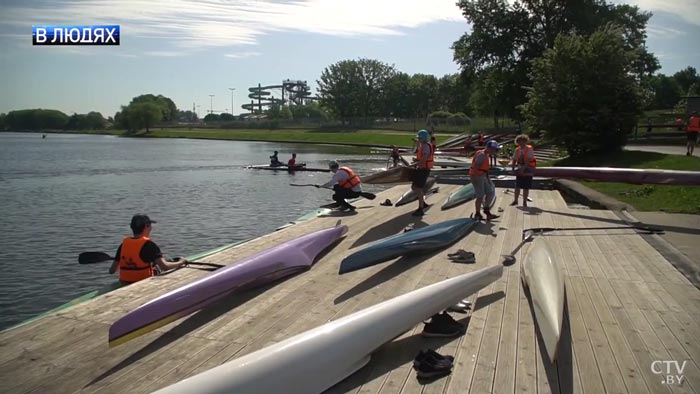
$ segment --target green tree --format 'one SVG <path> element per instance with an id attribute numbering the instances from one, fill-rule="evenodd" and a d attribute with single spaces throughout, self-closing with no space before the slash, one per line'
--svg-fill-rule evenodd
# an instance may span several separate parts
<path id="1" fill-rule="evenodd" d="M 642 97 L 638 83 L 632 72 L 637 54 L 632 50 L 626 49 L 622 29 L 605 27 L 586 38 L 576 35 L 560 35 L 556 40 L 553 49 L 545 51 L 544 55 L 533 63 L 532 86 L 527 95 L 529 101 L 521 108 L 534 131 L 543 131 L 546 138 L 566 148 L 572 156 L 588 152 L 620 149 L 625 143 L 627 133 L 631 131 L 642 108 Z"/>
<path id="2" fill-rule="evenodd" d="M 322 105 L 344 121 L 356 118 L 364 118 L 365 122 L 371 117 L 379 115 L 384 101 L 383 92 L 387 82 L 396 72 L 393 66 L 372 59 L 343 60 L 325 68 L 317 82 Z"/>
<path id="3" fill-rule="evenodd" d="M 437 109 L 455 113 L 456 112 L 463 112 L 469 110 L 470 87 L 469 86 L 466 79 L 459 74 L 450 74 L 442 76 L 438 81 L 438 88 Z"/>
<path id="4" fill-rule="evenodd" d="M 163 116 L 162 107 L 153 102 L 137 102 L 139 103 L 130 104 L 127 109 L 126 113 L 130 130 L 135 131 L 144 128 L 146 129 L 146 133 L 150 133 L 150 127 L 161 121 Z"/>
<path id="5" fill-rule="evenodd" d="M 216 122 L 221 120 L 220 117 L 220 115 L 211 113 L 208 113 L 203 119 L 204 121 L 208 123 L 211 122 Z"/>
<path id="6" fill-rule="evenodd" d="M 398 72 L 387 80 L 383 92 L 383 101 L 381 111 L 381 115 L 387 117 L 407 118 L 415 116 L 415 110 L 411 98 L 411 77 L 407 74 L 402 72 Z"/>
<path id="7" fill-rule="evenodd" d="M 435 108 L 439 107 L 438 98 L 438 80 L 434 75 L 420 74 L 414 74 L 411 78 L 409 86 L 410 91 L 409 95 L 413 116 L 418 117 L 425 117 L 432 112 Z"/>
<path id="8" fill-rule="evenodd" d="M 623 49 L 634 50 L 635 56 L 630 72 L 638 76 L 649 75 L 659 68 L 658 61 L 645 50 L 646 24 L 651 15 L 631 6 L 610 4 L 603 0 L 582 0 L 562 1 L 540 0 L 459 0 L 458 4 L 472 29 L 453 44 L 454 57 L 467 77 L 471 79 L 494 78 L 488 75 L 498 69 L 501 94 L 500 100 L 504 103 L 505 115 L 517 118 L 517 107 L 526 101 L 526 90 L 521 87 L 531 85 L 529 74 L 532 61 L 540 57 L 545 50 L 552 48 L 558 35 L 574 33 L 586 35 L 611 22 L 623 30 Z"/>
<path id="9" fill-rule="evenodd" d="M 696 94 L 700 92 L 691 93 L 691 89 L 693 85 L 700 86 L 700 75 L 698 75 L 697 71 L 694 67 L 688 66 L 688 67 L 675 73 L 673 76 L 673 78 L 679 86 L 682 95 L 687 95 Z M 697 87 L 694 89 L 697 90 Z"/>
<path id="10" fill-rule="evenodd" d="M 69 117 L 61 111 L 45 109 L 28 109 L 24 110 L 10 111 L 5 118 L 5 123 L 7 128 L 17 130 L 23 130 L 64 129 L 69 119 Z"/>
<path id="11" fill-rule="evenodd" d="M 648 89 L 648 94 L 651 96 L 648 100 L 649 103 L 647 107 L 650 109 L 669 109 L 674 107 L 680 99 L 682 91 L 679 85 L 673 77 L 670 77 L 663 74 L 658 74 L 645 79 L 644 84 Z"/>
<path id="12" fill-rule="evenodd" d="M 178 112 L 177 108 L 173 101 L 169 98 L 162 95 L 145 94 L 133 98 L 129 105 L 141 103 L 152 103 L 156 105 L 161 108 L 162 115 L 161 117 L 163 121 L 168 122 L 172 122 L 177 120 L 177 116 Z"/>

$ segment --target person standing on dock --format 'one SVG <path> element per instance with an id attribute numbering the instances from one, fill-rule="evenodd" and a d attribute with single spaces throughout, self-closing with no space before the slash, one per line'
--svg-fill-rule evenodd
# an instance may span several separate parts
<path id="1" fill-rule="evenodd" d="M 398 148 L 394 145 L 392 145 L 391 148 L 392 149 L 391 154 L 390 156 L 393 161 L 393 167 L 397 167 L 399 163 L 400 159 L 400 154 Z"/>
<path id="2" fill-rule="evenodd" d="M 413 171 L 412 178 L 412 189 L 418 197 L 418 209 L 413 212 L 413 216 L 423 216 L 426 208 L 430 206 L 425 203 L 424 194 L 424 189 L 434 161 L 434 153 L 433 146 L 430 142 L 430 133 L 426 130 L 421 130 L 417 133 L 418 143 L 416 154 L 417 162 L 415 163 L 416 167 Z"/>
<path id="3" fill-rule="evenodd" d="M 491 140 L 486 143 L 486 148 L 476 151 L 472 159 L 469 173 L 470 181 L 474 187 L 476 197 L 475 202 L 475 209 L 474 220 L 482 220 L 483 218 L 480 212 L 483 204 L 483 210 L 486 216 L 486 220 L 491 220 L 500 217 L 491 213 L 489 208 L 495 197 L 495 187 L 489 176 L 490 164 L 488 156 L 497 153 L 501 148 L 495 140 Z"/>
<path id="4" fill-rule="evenodd" d="M 530 142 L 529 136 L 522 134 L 516 137 L 515 142 L 518 146 L 515 151 L 512 160 L 512 169 L 516 175 L 516 183 L 514 195 L 514 201 L 509 205 L 513 206 L 517 205 L 521 188 L 523 191 L 523 207 L 527 207 L 527 201 L 533 178 L 536 167 L 536 159 L 534 150 Z"/>
<path id="5" fill-rule="evenodd" d="M 698 137 L 699 132 L 700 134 L 700 117 L 697 111 L 693 111 L 692 115 L 690 116 L 686 130 L 687 138 L 687 156 L 692 156 L 694 152 L 694 148 L 697 143 Z"/>
<path id="6" fill-rule="evenodd" d="M 119 267 L 119 278 L 122 283 L 127 284 L 133 283 L 150 277 L 156 275 L 156 271 L 154 267 L 158 267 L 161 272 L 179 268 L 185 265 L 187 261 L 181 258 L 174 262 L 167 262 L 163 256 L 159 247 L 150 239 L 150 235 L 152 228 L 151 224 L 156 223 L 146 215 L 137 214 L 132 217 L 130 226 L 133 233 L 133 237 L 125 237 L 122 243 L 117 250 L 114 262 L 109 269 L 110 274 L 114 274 Z"/>
<path id="7" fill-rule="evenodd" d="M 361 196 L 361 180 L 352 169 L 346 166 L 340 167 L 337 161 L 329 161 L 329 168 L 334 175 L 331 180 L 325 184 L 315 186 L 321 188 L 328 188 L 332 187 L 335 193 L 332 198 L 335 202 L 334 208 L 340 208 L 340 211 L 355 210 L 355 207 L 348 203 L 345 199 L 353 199 Z"/>
<path id="8" fill-rule="evenodd" d="M 485 136 L 480 132 L 478 135 L 478 146 L 483 148 L 485 140 Z"/>

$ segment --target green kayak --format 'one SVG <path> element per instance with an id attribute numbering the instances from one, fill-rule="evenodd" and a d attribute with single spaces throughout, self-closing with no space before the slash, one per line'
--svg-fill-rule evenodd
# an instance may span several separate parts
<path id="1" fill-rule="evenodd" d="M 474 186 L 470 183 L 460 188 L 448 196 L 448 197 L 442 205 L 440 209 L 445 210 L 454 207 L 467 202 L 475 198 L 475 193 Z"/>
<path id="2" fill-rule="evenodd" d="M 117 289 L 123 286 L 121 282 L 117 281 L 85 294 L 57 307 L 45 312 L 9 328 L 5 330 L 10 330 L 22 326 L 46 316 L 52 313 L 67 309 L 71 307 L 92 299 Z M 241 244 L 248 241 L 238 241 L 197 254 L 185 257 L 188 260 L 195 260 L 203 258 Z"/>

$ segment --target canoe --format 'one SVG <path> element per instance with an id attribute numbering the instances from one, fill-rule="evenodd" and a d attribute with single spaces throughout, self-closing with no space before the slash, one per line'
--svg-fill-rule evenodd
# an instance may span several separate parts
<path id="1" fill-rule="evenodd" d="M 165 325 L 211 304 L 236 290 L 262 285 L 309 268 L 320 253 L 343 236 L 347 231 L 347 226 L 342 225 L 311 233 L 271 248 L 220 269 L 203 278 L 167 293 L 139 307 L 113 323 L 109 330 L 109 342 L 111 348 Z"/>
<path id="2" fill-rule="evenodd" d="M 317 394 L 323 392 L 352 374 L 368 363 L 374 351 L 433 315 L 473 294 L 502 277 L 503 267 L 499 265 L 485 268 L 436 283 L 396 297 L 294 336 L 159 390 L 153 394 L 181 394 L 190 393 L 207 394 L 242 393 L 249 394 L 294 393 Z"/>
<path id="3" fill-rule="evenodd" d="M 458 189 L 454 192 L 450 194 L 441 207 L 442 210 L 446 210 L 467 202 L 475 198 L 475 191 L 473 185 L 470 183 Z"/>
<path id="4" fill-rule="evenodd" d="M 395 204 L 395 206 L 402 206 L 417 200 L 418 198 L 417 193 L 411 189 L 409 189 L 399 198 Z M 425 187 L 424 185 L 423 192 L 425 193 L 429 192 L 433 187 L 436 181 L 436 177 L 429 177 L 426 182 Z"/>
<path id="5" fill-rule="evenodd" d="M 328 208 L 318 208 L 288 223 L 277 228 L 275 231 L 278 231 L 294 225 L 308 221 L 315 218 L 319 216 L 325 215 L 331 212 L 332 210 Z"/>
<path id="6" fill-rule="evenodd" d="M 640 169 L 597 167 L 540 167 L 536 169 L 535 175 L 539 177 L 564 178 L 569 178 L 608 182 L 616 182 L 636 184 L 689 185 L 696 186 L 700 185 L 700 171 L 661 170 L 655 169 Z"/>
<path id="7" fill-rule="evenodd" d="M 522 264 L 521 276 L 524 283 L 529 289 L 535 318 L 544 342 L 550 360 L 553 364 L 557 358 L 563 320 L 565 297 L 565 287 L 563 271 L 559 261 L 555 259 L 547 246 L 545 238 L 536 236 Z"/>
<path id="8" fill-rule="evenodd" d="M 412 168 L 400 166 L 368 175 L 362 177 L 362 182 L 368 184 L 379 184 L 402 183 L 411 182 Z"/>
<path id="9" fill-rule="evenodd" d="M 477 222 L 469 218 L 461 218 L 446 221 L 403 233 L 387 237 L 376 241 L 369 244 L 362 249 L 346 257 L 340 264 L 339 274 L 343 274 L 379 264 L 400 256 L 411 254 L 431 251 L 445 247 L 459 240 L 471 231 Z"/>
<path id="10" fill-rule="evenodd" d="M 290 168 L 285 165 L 280 166 L 260 165 L 252 165 L 244 167 L 247 169 L 263 170 L 280 171 L 284 171 L 295 172 L 299 171 L 316 172 L 330 172 L 330 169 L 326 168 L 317 168 L 307 167 L 304 165 L 298 165 Z"/>
<path id="11" fill-rule="evenodd" d="M 44 317 L 55 312 L 59 312 L 97 297 L 110 292 L 124 286 L 121 282 L 116 281 L 75 298 L 59 306 L 20 323 L 5 330 L 8 330 L 19 327 Z M 208 250 L 207 251 L 184 257 L 188 260 L 194 261 L 242 244 L 249 240 L 244 240 L 228 244 Z"/>

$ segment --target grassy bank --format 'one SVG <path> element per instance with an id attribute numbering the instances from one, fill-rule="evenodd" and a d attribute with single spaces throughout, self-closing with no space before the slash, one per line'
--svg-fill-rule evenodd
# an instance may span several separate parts
<path id="1" fill-rule="evenodd" d="M 690 186 L 642 185 L 634 185 L 622 183 L 592 182 L 582 182 L 587 186 L 631 205 L 641 211 L 663 211 L 670 212 L 700 214 L 700 187 Z M 617 153 L 603 156 L 599 155 L 580 158 L 568 158 L 546 164 L 556 166 L 569 166 L 618 167 L 700 171 L 700 157 L 691 157 L 676 155 L 668 155 L 651 152 L 624 151 Z"/>
<path id="2" fill-rule="evenodd" d="M 294 142 L 309 143 L 338 143 L 386 145 L 411 146 L 414 133 L 408 132 L 400 132 L 392 130 L 362 130 L 342 132 L 325 132 L 313 130 L 296 130 L 284 129 L 276 130 L 254 129 L 193 129 L 189 130 L 179 129 L 153 129 L 147 134 L 142 132 L 132 136 L 136 137 L 157 138 L 185 138 L 231 140 L 256 141 Z M 80 132 L 86 134 L 101 134 L 126 135 L 124 130 L 106 130 L 104 131 L 94 131 Z M 438 143 L 451 137 L 450 135 L 437 135 Z"/>

